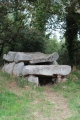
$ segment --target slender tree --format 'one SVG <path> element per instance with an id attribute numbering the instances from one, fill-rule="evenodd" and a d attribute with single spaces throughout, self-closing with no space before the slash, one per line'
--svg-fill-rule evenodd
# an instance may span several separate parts
<path id="1" fill-rule="evenodd" d="M 67 12 L 66 17 L 66 30 L 65 35 L 66 43 L 68 51 L 70 62 L 71 66 L 73 67 L 74 64 L 75 66 L 75 51 L 76 53 L 75 48 L 75 44 L 76 42 L 74 41 L 77 41 L 78 32 L 80 28 L 79 29 L 79 24 L 80 14 L 76 13 L 76 9 L 77 5 L 76 7 L 77 4 L 79 7 L 79 3 L 80 1 L 76 0 L 73 0 L 73 1 L 70 6 L 69 5 L 66 9 Z"/>

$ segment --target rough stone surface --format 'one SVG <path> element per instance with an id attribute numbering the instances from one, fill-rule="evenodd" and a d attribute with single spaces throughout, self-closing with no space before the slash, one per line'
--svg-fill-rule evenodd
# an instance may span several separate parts
<path id="1" fill-rule="evenodd" d="M 2 71 L 6 72 L 10 74 L 14 73 L 13 72 L 13 70 L 15 63 L 14 61 L 13 63 L 5 64 L 2 69 Z"/>
<path id="2" fill-rule="evenodd" d="M 27 61 L 27 62 L 31 60 L 32 58 L 32 53 L 29 53 L 17 52 L 15 57 L 14 60 L 16 62 Z"/>
<path id="3" fill-rule="evenodd" d="M 55 82 L 60 83 L 62 80 L 61 75 L 59 73 L 57 76 L 57 81 Z"/>
<path id="4" fill-rule="evenodd" d="M 57 60 L 59 56 L 57 52 L 54 52 L 54 53 L 47 55 L 48 54 L 44 54 L 44 56 L 40 56 L 39 58 L 39 53 L 37 57 L 37 55 L 33 57 L 33 59 L 29 62 L 32 64 L 45 62 L 52 62 Z"/>
<path id="5" fill-rule="evenodd" d="M 61 75 L 68 75 L 71 71 L 71 67 L 67 65 L 27 65 L 26 67 L 25 65 L 22 71 L 22 74 L 23 76 L 28 75 L 39 75 L 52 76 L 56 74 Z"/>
<path id="6" fill-rule="evenodd" d="M 37 87 L 39 85 L 39 81 L 38 77 L 31 75 L 30 74 L 27 78 L 29 82 L 30 82 L 36 83 Z"/>
<path id="7" fill-rule="evenodd" d="M 16 54 L 16 52 L 10 52 L 12 51 L 8 52 L 8 54 L 4 54 L 3 57 L 3 59 L 7 61 L 12 62 L 14 61 L 14 58 Z"/>
<path id="8" fill-rule="evenodd" d="M 29 82 L 33 82 L 36 83 L 37 87 L 39 83 L 39 81 L 38 77 L 35 76 L 41 76 L 39 77 L 46 76 L 50 76 L 52 77 L 52 81 L 54 82 L 57 81 L 59 83 L 63 81 L 64 81 L 66 80 L 62 80 L 62 76 L 64 76 L 68 75 L 71 71 L 71 67 L 67 65 L 58 65 L 57 61 L 55 60 L 57 60 L 59 56 L 57 52 L 55 52 L 51 54 L 46 54 L 39 52 L 32 52 L 28 53 L 22 52 L 14 52 L 11 51 L 6 54 L 8 55 L 4 54 L 3 59 L 9 62 L 13 62 L 12 63 L 6 64 L 3 66 L 2 71 L 4 71 L 10 74 L 12 74 L 18 77 L 19 76 L 25 76 L 26 78 L 26 75 Z M 28 64 L 32 64 L 30 65 L 25 65 L 25 63 Z M 35 65 L 36 64 L 38 65 Z M 43 65 L 40 65 L 41 64 Z"/>
<path id="9" fill-rule="evenodd" d="M 55 52 L 51 54 L 46 54 L 39 52 L 26 53 L 22 52 L 8 52 L 7 56 L 6 54 L 4 54 L 3 59 L 9 62 L 13 62 L 11 61 L 18 62 L 29 62 L 31 64 L 41 63 L 46 62 L 52 62 L 57 60 L 59 56 L 57 52 Z"/>
<path id="10" fill-rule="evenodd" d="M 80 14 L 80 10 L 79 8 L 76 12 L 76 13 Z"/>
<path id="11" fill-rule="evenodd" d="M 52 63 L 51 61 L 51 65 L 58 65 L 57 61 L 53 61 Z"/>
<path id="12" fill-rule="evenodd" d="M 24 64 L 25 63 L 21 62 L 16 64 L 15 65 L 13 69 L 13 75 L 18 76 L 22 76 L 22 70 L 24 66 Z"/>

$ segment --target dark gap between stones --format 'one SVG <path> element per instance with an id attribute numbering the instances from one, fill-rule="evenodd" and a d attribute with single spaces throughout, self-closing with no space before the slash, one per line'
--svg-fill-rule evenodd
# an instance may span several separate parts
<path id="1" fill-rule="evenodd" d="M 41 86 L 49 84 L 53 84 L 56 83 L 52 80 L 53 78 L 54 77 L 47 76 L 38 76 L 39 80 L 39 85 Z"/>

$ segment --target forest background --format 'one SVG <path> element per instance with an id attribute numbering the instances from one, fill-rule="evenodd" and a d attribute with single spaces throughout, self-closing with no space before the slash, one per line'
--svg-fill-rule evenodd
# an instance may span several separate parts
<path id="1" fill-rule="evenodd" d="M 75 66 L 80 69 L 80 23 L 80 0 L 1 0 L 0 3 L 0 65 L 4 64 L 3 63 L 2 57 L 4 53 L 6 53 L 9 51 L 29 52 L 36 52 L 38 51 L 43 52 L 48 54 L 49 53 L 58 52 L 59 56 L 60 56 L 58 62 L 60 64 L 68 64 L 72 66 L 72 67 Z M 51 38 L 49 37 L 52 35 L 51 31 L 60 31 L 62 36 L 63 33 L 63 37 L 58 41 L 54 33 L 53 35 L 55 37 Z"/>

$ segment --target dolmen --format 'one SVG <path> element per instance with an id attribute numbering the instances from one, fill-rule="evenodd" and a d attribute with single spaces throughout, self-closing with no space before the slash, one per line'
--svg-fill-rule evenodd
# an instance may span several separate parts
<path id="1" fill-rule="evenodd" d="M 28 53 L 24 52 L 15 52 L 9 51 L 8 54 L 4 54 L 3 57 L 3 58 L 5 62 L 4 67 L 3 65 L 2 71 L 4 71 L 12 75 L 15 75 L 17 77 L 21 76 L 26 78 L 27 80 L 31 82 L 36 83 L 37 87 L 39 84 L 39 77 L 41 76 L 52 77 L 52 80 L 53 82 L 56 75 L 57 81 L 56 79 L 57 83 L 60 83 L 62 79 L 62 77 L 64 77 L 68 75 L 71 71 L 71 67 L 68 65 L 58 65 L 57 61 L 59 57 L 59 56 L 57 52 L 55 52 L 51 54 L 46 54 L 39 52 L 32 52 Z"/>
<path id="2" fill-rule="evenodd" d="M 59 58 L 59 56 L 57 52 L 51 53 L 53 54 L 46 54 L 39 52 L 26 53 L 22 52 L 10 52 L 12 51 L 8 52 L 8 54 L 4 54 L 3 57 L 4 60 L 9 62 L 13 62 L 17 63 L 22 62 L 31 63 L 29 64 L 43 63 L 47 62 L 51 63 L 55 61 Z"/>

